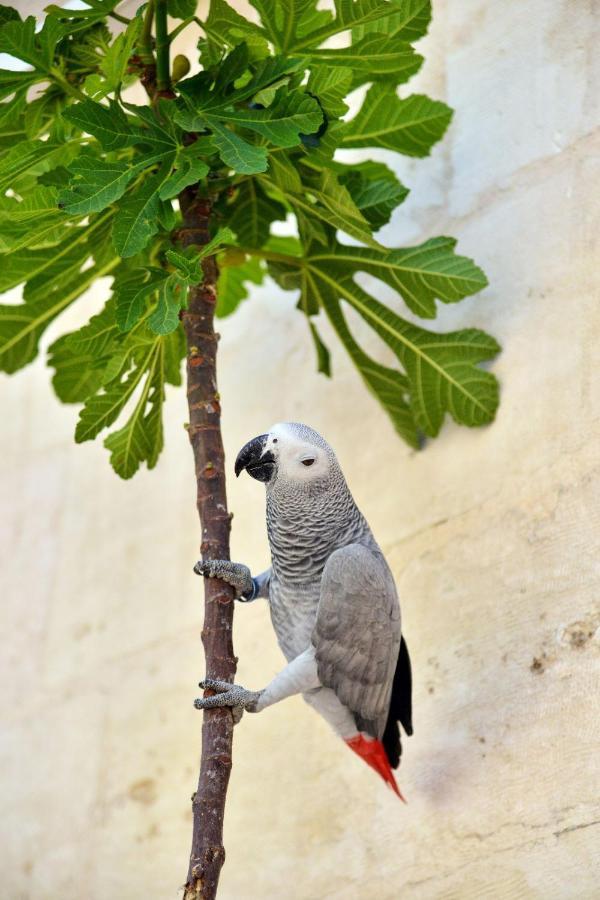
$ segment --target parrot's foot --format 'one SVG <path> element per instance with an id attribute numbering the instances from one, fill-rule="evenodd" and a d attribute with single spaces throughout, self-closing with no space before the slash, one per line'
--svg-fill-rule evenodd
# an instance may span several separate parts
<path id="1" fill-rule="evenodd" d="M 205 577 L 220 579 L 233 587 L 236 593 L 236 598 L 246 601 L 254 598 L 255 587 L 249 568 L 243 564 L 233 562 L 226 560 L 209 560 L 205 561 L 198 561 L 194 567 L 194 572 Z"/>
<path id="2" fill-rule="evenodd" d="M 238 722 L 242 711 L 257 712 L 256 706 L 263 691 L 250 691 L 239 685 L 219 680 L 207 678 L 199 683 L 199 687 L 205 690 L 211 690 L 216 693 L 212 696 L 199 698 L 194 701 L 195 709 L 206 709 L 222 707 L 230 707 L 234 712 L 234 716 Z M 236 711 L 240 712 L 239 718 L 236 717 Z"/>

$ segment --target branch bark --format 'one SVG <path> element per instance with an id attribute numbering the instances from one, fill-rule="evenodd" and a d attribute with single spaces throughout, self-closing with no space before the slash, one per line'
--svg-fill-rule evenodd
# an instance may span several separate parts
<path id="1" fill-rule="evenodd" d="M 187 344 L 187 393 L 189 412 L 189 435 L 194 457 L 197 492 L 197 505 L 201 526 L 201 554 L 203 559 L 229 559 L 230 518 L 227 509 L 223 445 L 220 424 L 221 406 L 217 387 L 216 368 L 218 336 L 213 329 L 218 271 L 214 256 L 203 261 L 204 281 L 189 290 L 188 307 L 182 314 Z M 197 790 L 192 799 L 193 821 L 193 836 L 184 900 L 214 900 L 225 855 L 223 844 L 223 823 L 226 795 L 232 762 L 233 717 L 229 709 L 216 709 L 203 712 L 201 765 Z M 205 615 L 202 636 L 206 660 L 206 673 L 209 677 L 234 681 L 237 659 L 233 656 L 232 630 L 234 599 L 232 589 L 221 581 L 205 578 Z M 184 246 L 208 243 L 211 208 L 210 200 L 197 197 L 194 189 L 188 189 L 179 197 L 184 221 L 179 235 Z"/>

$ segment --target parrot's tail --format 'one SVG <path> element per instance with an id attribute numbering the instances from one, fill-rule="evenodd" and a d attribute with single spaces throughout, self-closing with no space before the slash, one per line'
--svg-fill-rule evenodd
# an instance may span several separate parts
<path id="1" fill-rule="evenodd" d="M 355 736 L 345 740 L 346 744 L 372 768 L 373 768 L 392 789 L 403 802 L 407 803 L 397 784 L 394 776 L 384 748 L 382 742 L 378 740 L 366 738 L 363 734 L 360 733 Z"/>

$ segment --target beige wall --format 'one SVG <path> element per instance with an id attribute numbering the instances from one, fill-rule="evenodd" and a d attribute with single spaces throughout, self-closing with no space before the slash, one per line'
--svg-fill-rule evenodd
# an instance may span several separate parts
<path id="1" fill-rule="evenodd" d="M 220 893 L 223 900 L 398 898 L 597 898 L 600 879 L 598 772 L 599 481 L 598 276 L 598 77 L 592 74 L 593 20 L 591 1 L 440 2 L 430 35 L 423 43 L 429 62 L 414 84 L 458 108 L 449 135 L 429 160 L 399 166 L 413 193 L 384 235 L 388 243 L 411 243 L 439 233 L 456 234 L 460 251 L 475 257 L 491 278 L 486 293 L 442 312 L 441 328 L 473 324 L 492 330 L 505 347 L 494 368 L 502 380 L 502 405 L 495 425 L 475 432 L 448 424 L 439 440 L 417 455 L 401 444 L 333 340 L 335 377 L 331 383 L 314 373 L 312 348 L 292 296 L 262 288 L 222 327 L 221 384 L 229 465 L 241 443 L 279 419 L 304 420 L 323 432 L 337 449 L 345 472 L 395 571 L 415 674 L 415 736 L 407 742 L 400 780 L 410 804 L 404 808 L 297 697 L 243 722 L 237 730 L 226 830 L 227 860 Z M 57 404 L 40 360 L 19 376 L 2 382 L 2 620 L 6 663 L 2 675 L 2 820 L 0 897 L 12 900 L 175 900 L 185 873 L 201 720 L 190 705 L 203 664 L 200 648 L 201 584 L 191 572 L 198 539 L 183 393 L 171 391 L 167 411 L 167 447 L 156 470 L 123 484 L 111 473 L 101 444 L 73 445 L 74 409 Z M 237 609 L 235 639 L 241 684 L 261 688 L 283 664 L 262 602 Z M 245 478 L 230 483 L 234 556 L 259 570 L 267 563 L 262 486 Z M 48 339 L 97 308 L 99 293 L 66 314 Z"/>

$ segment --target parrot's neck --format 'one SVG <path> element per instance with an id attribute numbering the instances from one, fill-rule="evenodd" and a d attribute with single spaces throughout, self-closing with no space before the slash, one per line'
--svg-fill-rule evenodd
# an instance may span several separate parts
<path id="1" fill-rule="evenodd" d="M 274 573 L 280 581 L 299 584 L 319 579 L 329 556 L 338 549 L 354 542 L 376 547 L 368 525 L 356 505 L 341 473 L 334 484 L 302 486 L 287 482 L 282 484 L 275 483 L 267 492 L 267 527 Z"/>

